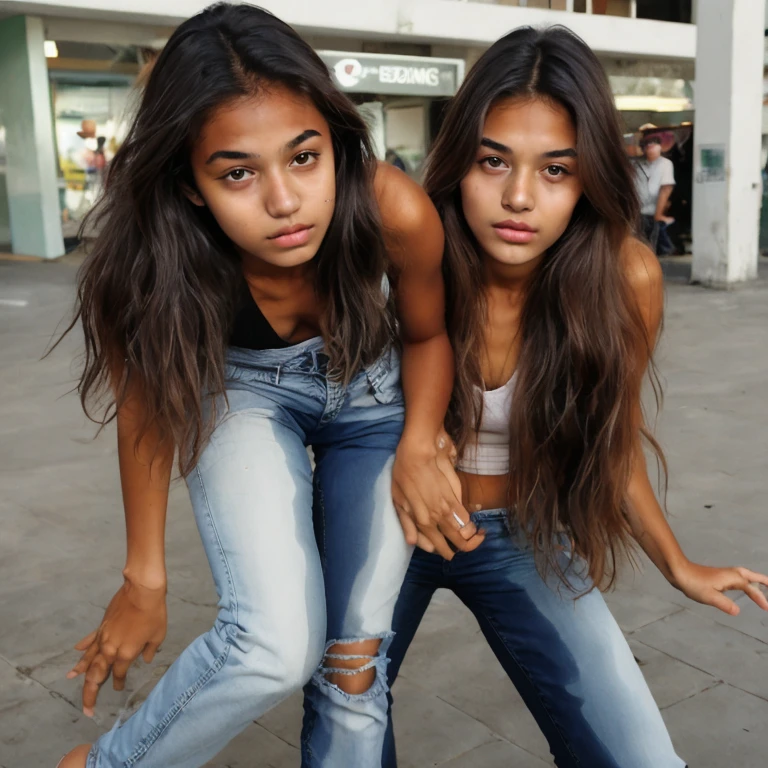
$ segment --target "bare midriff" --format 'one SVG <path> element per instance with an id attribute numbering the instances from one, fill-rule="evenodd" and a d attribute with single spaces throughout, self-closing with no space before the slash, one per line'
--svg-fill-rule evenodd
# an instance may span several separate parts
<path id="1" fill-rule="evenodd" d="M 478 511 L 504 508 L 508 506 L 510 474 L 498 475 L 481 475 L 458 471 L 457 473 L 461 482 L 462 490 L 462 498 L 465 507 L 469 513 Z"/>

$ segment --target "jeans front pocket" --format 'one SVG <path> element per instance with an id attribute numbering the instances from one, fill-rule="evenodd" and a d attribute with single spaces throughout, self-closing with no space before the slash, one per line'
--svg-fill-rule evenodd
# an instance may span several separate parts
<path id="1" fill-rule="evenodd" d="M 403 399 L 400 365 L 400 357 L 397 349 L 391 347 L 372 364 L 366 368 L 365 373 L 374 399 L 381 404 L 401 403 Z"/>

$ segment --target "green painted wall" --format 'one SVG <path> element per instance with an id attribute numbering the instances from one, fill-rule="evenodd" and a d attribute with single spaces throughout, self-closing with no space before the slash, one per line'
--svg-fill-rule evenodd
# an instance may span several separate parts
<path id="1" fill-rule="evenodd" d="M 43 49 L 44 31 L 42 20 L 36 17 L 16 16 L 0 21 L 0 122 L 6 129 L 7 161 L 6 182 L 13 252 L 50 258 L 60 256 L 64 253 L 57 190 L 53 122 L 50 107 L 50 95 L 47 67 Z"/>

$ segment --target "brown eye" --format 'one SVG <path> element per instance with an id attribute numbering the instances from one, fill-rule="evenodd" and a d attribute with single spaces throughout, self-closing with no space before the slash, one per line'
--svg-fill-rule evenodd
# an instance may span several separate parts
<path id="1" fill-rule="evenodd" d="M 225 180 L 235 182 L 242 182 L 254 173 L 244 168 L 238 168 L 234 169 L 221 178 Z"/>
<path id="2" fill-rule="evenodd" d="M 318 153 L 315 152 L 305 151 L 294 157 L 292 164 L 299 167 L 306 167 L 314 164 L 318 157 Z"/>
<path id="3" fill-rule="evenodd" d="M 499 168 L 503 165 L 503 161 L 501 158 L 494 156 L 486 158 L 484 162 L 490 167 L 493 168 Z"/>
<path id="4" fill-rule="evenodd" d="M 561 176 L 567 174 L 567 170 L 561 166 L 553 165 L 547 167 L 547 173 L 551 176 L 556 177 Z"/>

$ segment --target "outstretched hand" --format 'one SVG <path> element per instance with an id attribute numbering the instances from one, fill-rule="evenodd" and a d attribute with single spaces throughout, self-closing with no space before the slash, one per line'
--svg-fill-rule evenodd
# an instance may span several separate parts
<path id="1" fill-rule="evenodd" d="M 723 593 L 732 590 L 744 591 L 761 609 L 768 611 L 768 600 L 759 585 L 768 586 L 768 576 L 740 567 L 721 568 L 711 567 L 689 562 L 675 573 L 674 584 L 688 597 L 698 602 L 712 606 L 732 616 L 740 614 L 740 607 Z"/>

